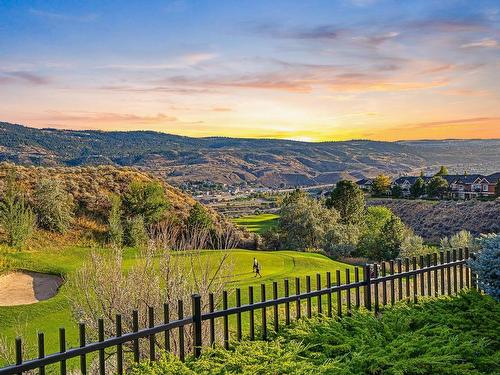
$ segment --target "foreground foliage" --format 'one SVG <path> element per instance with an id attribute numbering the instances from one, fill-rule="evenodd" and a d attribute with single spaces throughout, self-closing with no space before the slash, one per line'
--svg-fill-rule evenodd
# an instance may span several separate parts
<path id="1" fill-rule="evenodd" d="M 478 275 L 478 281 L 479 287 L 498 301 L 500 301 L 500 235 L 496 234 L 494 235 L 484 236 L 480 238 L 481 249 L 470 262 L 471 269 Z"/>
<path id="2" fill-rule="evenodd" d="M 467 292 L 455 297 L 427 301 L 418 305 L 401 304 L 393 308 L 387 308 L 379 319 L 368 313 L 354 313 L 352 317 L 346 317 L 341 320 L 316 318 L 300 321 L 289 328 L 285 328 L 275 340 L 236 343 L 229 351 L 219 348 L 205 350 L 199 360 L 189 359 L 184 365 L 171 355 L 154 364 L 143 363 L 133 369 L 132 374 L 236 374 L 383 374 L 492 374 L 500 367 L 500 345 L 497 338 L 500 327 L 500 305 L 490 297 L 482 296 L 475 292 Z"/>

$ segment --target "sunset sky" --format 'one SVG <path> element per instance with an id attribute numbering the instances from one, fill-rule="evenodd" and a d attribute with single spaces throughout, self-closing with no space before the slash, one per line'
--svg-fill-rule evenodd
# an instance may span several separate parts
<path id="1" fill-rule="evenodd" d="M 500 138 L 500 1 L 454 1 L 300 0 L 84 1 L 0 1 L 0 120 L 38 127 L 115 130 L 150 130 L 193 136 L 217 136 L 282 138 L 309 141 L 358 139 L 397 140 L 401 139 Z"/>

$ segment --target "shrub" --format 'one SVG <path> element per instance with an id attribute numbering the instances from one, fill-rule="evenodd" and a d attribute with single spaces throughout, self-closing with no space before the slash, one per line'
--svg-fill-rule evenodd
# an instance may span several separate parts
<path id="1" fill-rule="evenodd" d="M 0 202 L 0 224 L 7 236 L 7 244 L 12 247 L 19 249 L 23 248 L 26 242 L 32 236 L 36 223 L 36 218 L 32 209 L 28 207 L 16 183 L 16 178 L 14 173 L 10 173 L 7 177 L 6 189 Z"/>
<path id="2" fill-rule="evenodd" d="M 73 204 L 71 196 L 65 191 L 60 181 L 55 179 L 42 179 L 35 187 L 34 206 L 37 216 L 39 225 L 43 228 L 55 232 L 63 233 L 68 229 L 72 222 L 73 218 Z"/>
<path id="3" fill-rule="evenodd" d="M 183 364 L 173 356 L 164 356 L 160 362 L 152 364 L 145 362 L 132 369 L 132 374 L 148 374 L 155 375 L 175 373 L 184 374 L 401 374 L 496 374 L 499 358 L 498 327 L 500 323 L 500 305 L 491 298 L 472 291 L 453 298 L 432 299 L 418 305 L 399 304 L 392 308 L 385 308 L 380 317 L 367 313 L 354 311 L 352 316 L 340 319 L 320 317 L 301 320 L 281 330 L 279 336 L 269 341 L 245 341 L 234 343 L 228 351 L 218 347 L 205 349 L 199 359 L 190 358 Z"/>
<path id="4" fill-rule="evenodd" d="M 470 260 L 469 264 L 471 265 L 472 271 L 478 275 L 478 283 L 479 287 L 498 301 L 500 301 L 500 235 L 496 234 L 480 238 L 480 250 L 476 255 L 475 259 Z"/>
<path id="5" fill-rule="evenodd" d="M 403 241 L 402 240 L 399 256 L 403 258 L 409 257 L 407 258 L 417 257 L 421 255 L 425 255 L 434 252 L 432 247 L 425 245 L 422 237 L 409 232 L 409 233 L 405 234 Z"/>
<path id="6" fill-rule="evenodd" d="M 123 234 L 121 203 L 121 199 L 119 195 L 114 195 L 110 196 L 111 206 L 108 219 L 109 227 L 109 238 L 112 245 L 119 247 L 121 247 L 123 243 Z"/>
<path id="7" fill-rule="evenodd" d="M 455 234 L 450 237 L 445 237 L 440 241 L 441 249 L 446 250 L 464 248 L 468 247 L 471 251 L 476 248 L 476 244 L 472 235 L 469 231 L 463 230 Z"/>

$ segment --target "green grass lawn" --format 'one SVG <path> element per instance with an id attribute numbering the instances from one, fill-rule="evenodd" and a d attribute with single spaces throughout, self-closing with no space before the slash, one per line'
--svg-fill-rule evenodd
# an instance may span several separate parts
<path id="1" fill-rule="evenodd" d="M 235 223 L 244 227 L 249 231 L 261 234 L 267 230 L 277 225 L 279 216 L 275 214 L 261 214 L 259 215 L 248 215 L 233 219 Z"/>
<path id="2" fill-rule="evenodd" d="M 315 273 L 322 273 L 324 284 L 326 271 L 331 271 L 335 275 L 335 270 L 340 269 L 343 276 L 348 265 L 334 261 L 320 254 L 307 253 L 292 251 L 263 251 L 241 250 L 230 250 L 229 260 L 234 266 L 232 278 L 227 288 L 232 292 L 236 288 L 242 288 L 242 302 L 247 303 L 248 286 L 255 285 L 255 301 L 260 300 L 260 289 L 259 284 L 263 283 L 267 285 L 267 295 L 269 299 L 272 295 L 272 288 L 271 283 L 275 281 L 279 282 L 279 292 L 283 293 L 283 282 L 284 278 L 290 278 L 290 292 L 294 293 L 294 277 L 302 277 L 302 291 L 305 291 L 305 275 L 311 275 L 313 290 L 316 286 L 315 281 Z M 0 307 L 0 337 L 12 345 L 17 335 L 22 334 L 32 347 L 36 342 L 36 335 L 38 331 L 44 332 L 46 337 L 46 353 L 58 351 L 58 327 L 66 327 L 69 347 L 77 345 L 77 326 L 71 315 L 69 304 L 65 296 L 71 292 L 66 285 L 63 285 L 58 295 L 48 300 L 30 305 L 7 307 Z M 90 253 L 91 248 L 75 247 L 32 252 L 23 252 L 19 253 L 5 250 L 0 255 L 9 262 L 14 269 L 19 269 L 56 274 L 64 277 L 81 266 Z M 124 253 L 124 267 L 130 266 L 137 257 L 137 252 L 133 249 L 126 249 Z M 262 278 L 255 278 L 252 272 L 253 257 L 256 257 L 261 265 Z M 201 256 L 216 257 L 218 252 L 208 251 L 202 251 Z M 234 304 L 234 293 L 229 293 L 229 300 L 230 305 Z M 34 356 L 36 351 L 32 350 L 27 356 Z M 99 251 L 110 251 L 105 249 L 95 249 Z"/>

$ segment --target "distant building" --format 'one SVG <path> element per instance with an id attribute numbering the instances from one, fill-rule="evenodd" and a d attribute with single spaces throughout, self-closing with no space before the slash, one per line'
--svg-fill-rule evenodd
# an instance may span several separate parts
<path id="1" fill-rule="evenodd" d="M 407 197 L 411 195 L 411 191 L 410 190 L 412 185 L 414 185 L 417 179 L 420 177 L 425 181 L 423 182 L 427 183 L 430 179 L 430 177 L 425 176 L 421 177 L 422 176 L 403 176 L 393 181 L 392 186 L 398 185 L 401 188 L 403 197 Z"/>
<path id="2" fill-rule="evenodd" d="M 367 191 L 371 191 L 373 180 L 371 179 L 361 179 L 357 181 L 356 182 L 356 183 L 362 190 Z"/>
<path id="3" fill-rule="evenodd" d="M 479 197 L 495 196 L 495 187 L 500 178 L 500 172 L 498 172 L 487 176 L 479 174 L 455 175 L 445 175 L 440 176 L 447 181 L 449 190 L 449 197 L 453 199 L 471 199 Z M 417 176 L 402 176 L 393 181 L 393 186 L 398 185 L 402 190 L 405 197 L 410 196 L 410 191 L 411 187 L 419 177 Z M 423 178 L 425 183 L 428 183 L 432 177 L 424 176 Z"/>

